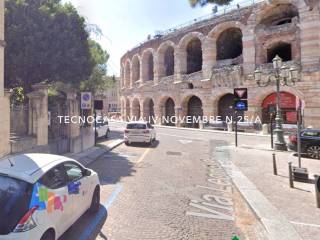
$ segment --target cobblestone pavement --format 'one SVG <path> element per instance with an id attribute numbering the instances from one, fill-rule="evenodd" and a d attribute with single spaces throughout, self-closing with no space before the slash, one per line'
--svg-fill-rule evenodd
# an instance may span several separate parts
<path id="1" fill-rule="evenodd" d="M 108 212 L 108 218 L 103 226 L 97 239 L 121 240 L 138 239 L 193 239 L 197 240 L 214 239 L 220 240 L 231 239 L 237 235 L 240 239 L 261 239 L 257 237 L 250 238 L 252 235 L 257 236 L 258 225 L 255 219 L 233 187 L 230 181 L 214 159 L 213 152 L 215 142 L 211 142 L 197 139 L 193 140 L 171 136 L 160 135 L 158 144 L 151 149 L 140 146 L 127 147 L 123 145 L 115 150 L 125 159 L 109 159 L 105 156 L 91 165 L 92 169 L 97 169 L 101 176 L 112 176 L 105 179 L 107 184 L 122 184 L 122 190 Z M 127 162 L 121 165 L 120 161 Z M 124 160 L 131 157 L 130 161 Z"/>

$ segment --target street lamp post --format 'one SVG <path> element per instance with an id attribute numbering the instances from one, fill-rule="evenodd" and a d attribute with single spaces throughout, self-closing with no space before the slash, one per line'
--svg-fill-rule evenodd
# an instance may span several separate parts
<path id="1" fill-rule="evenodd" d="M 282 59 L 277 55 L 273 60 L 273 66 L 274 72 L 267 75 L 267 80 L 263 82 L 262 77 L 262 72 L 259 68 L 254 71 L 254 77 L 256 82 L 259 87 L 265 87 L 269 85 L 275 80 L 276 86 L 276 92 L 277 96 L 276 103 L 276 113 L 275 124 L 276 122 L 275 128 L 273 131 L 276 137 L 274 144 L 274 150 L 281 150 L 286 151 L 287 149 L 286 143 L 284 139 L 284 134 L 282 125 L 283 121 L 281 110 L 280 101 L 280 86 L 293 86 L 298 79 L 298 69 L 293 64 L 290 68 L 286 65 L 282 63 Z"/>

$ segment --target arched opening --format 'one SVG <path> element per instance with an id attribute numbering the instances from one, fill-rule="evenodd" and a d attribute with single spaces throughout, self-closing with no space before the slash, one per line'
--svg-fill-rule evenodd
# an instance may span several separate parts
<path id="1" fill-rule="evenodd" d="M 132 79 L 133 83 L 139 80 L 140 78 L 140 61 L 138 57 L 136 56 L 135 56 L 132 61 Z"/>
<path id="2" fill-rule="evenodd" d="M 235 96 L 233 94 L 229 93 L 221 97 L 218 103 L 218 115 L 222 121 L 229 123 L 235 120 L 234 112 L 234 108 L 233 108 Z M 239 112 L 237 113 L 238 119 L 239 121 L 243 121 L 244 112 Z"/>
<path id="3" fill-rule="evenodd" d="M 168 126 L 175 126 L 175 122 L 173 121 L 175 116 L 175 104 L 172 98 L 169 97 L 166 101 L 165 104 L 165 111 L 164 115 L 165 119 L 164 124 Z"/>
<path id="4" fill-rule="evenodd" d="M 216 45 L 217 53 L 217 60 L 221 60 L 232 59 L 236 58 L 242 55 L 243 48 L 242 37 L 242 33 L 240 29 L 238 28 L 229 28 L 221 33 L 218 38 L 217 41 Z"/>
<path id="5" fill-rule="evenodd" d="M 196 96 L 193 96 L 189 99 L 188 104 L 188 109 L 187 114 L 190 118 L 191 116 L 191 121 L 187 123 L 188 127 L 196 128 L 199 128 L 199 120 L 201 120 L 203 116 L 202 102 L 201 99 Z"/>
<path id="6" fill-rule="evenodd" d="M 135 98 L 133 101 L 132 106 L 132 114 L 133 116 L 131 117 L 135 118 L 132 120 L 137 121 L 140 119 L 140 104 L 139 100 Z"/>
<path id="7" fill-rule="evenodd" d="M 283 121 L 283 123 L 288 124 L 296 124 L 297 120 L 296 107 L 298 97 L 288 92 L 281 92 L 280 95 L 280 105 Z M 262 122 L 265 123 L 270 123 L 271 112 L 275 114 L 276 107 L 277 97 L 276 91 L 266 97 L 263 101 L 261 106 L 262 108 Z"/>
<path id="8" fill-rule="evenodd" d="M 154 65 L 153 56 L 151 53 L 148 57 L 148 66 L 147 71 L 148 69 L 147 76 L 147 80 L 153 80 L 154 78 Z"/>
<path id="9" fill-rule="evenodd" d="M 287 43 L 283 43 L 281 42 L 267 49 L 267 62 L 270 63 L 271 63 L 275 56 L 278 55 L 284 61 L 291 61 L 292 59 L 292 49 L 291 44 Z"/>
<path id="10" fill-rule="evenodd" d="M 125 87 L 130 87 L 130 77 L 131 73 L 130 68 L 130 64 L 128 61 L 125 66 L 124 81 Z"/>
<path id="11" fill-rule="evenodd" d="M 129 99 L 126 99 L 125 108 L 125 115 L 126 121 L 129 121 L 130 115 L 130 103 Z"/>
<path id="12" fill-rule="evenodd" d="M 202 69 L 202 47 L 200 39 L 196 38 L 194 38 L 188 43 L 187 48 L 187 74 L 188 74 L 203 70 Z"/>
<path id="13" fill-rule="evenodd" d="M 164 64 L 165 72 L 165 76 L 170 76 L 174 74 L 174 48 L 171 46 L 169 46 L 166 50 L 164 56 Z"/>
<path id="14" fill-rule="evenodd" d="M 286 24 L 291 23 L 295 17 L 299 18 L 299 14 L 298 10 L 294 5 L 290 4 L 278 4 L 277 6 L 271 9 L 265 14 L 260 22 L 260 24 L 267 26 L 278 26 Z"/>
<path id="15" fill-rule="evenodd" d="M 144 106 L 143 108 L 145 120 L 152 124 L 154 124 L 155 117 L 154 106 L 154 101 L 152 99 L 148 98 L 144 101 Z"/>

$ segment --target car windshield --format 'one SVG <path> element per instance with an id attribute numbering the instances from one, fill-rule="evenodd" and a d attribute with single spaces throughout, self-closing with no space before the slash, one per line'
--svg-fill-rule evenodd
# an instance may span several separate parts
<path id="1" fill-rule="evenodd" d="M 127 129 L 146 129 L 146 124 L 138 123 L 130 123 L 132 124 L 127 124 Z"/>
<path id="2" fill-rule="evenodd" d="M 29 205 L 32 193 L 32 185 L 24 181 L 9 177 L 4 175 L 0 175 L 0 231 L 0 235 L 6 235 L 13 231 L 16 226 L 20 220 L 29 209 Z"/>

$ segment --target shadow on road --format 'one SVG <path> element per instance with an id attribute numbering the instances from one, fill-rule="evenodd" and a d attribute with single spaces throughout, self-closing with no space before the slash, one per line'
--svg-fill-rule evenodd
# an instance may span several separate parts
<path id="1" fill-rule="evenodd" d="M 127 146 L 129 147 L 142 148 L 154 148 L 159 147 L 157 146 L 161 143 L 160 142 L 159 140 L 155 140 L 151 145 L 148 143 L 129 143 L 131 144 Z"/>
<path id="2" fill-rule="evenodd" d="M 102 205 L 100 205 L 100 209 L 99 210 L 96 214 L 92 214 L 88 212 L 84 213 L 63 235 L 58 239 L 61 240 L 91 240 L 95 239 L 99 235 L 102 239 L 106 239 L 108 238 L 102 234 L 101 230 L 107 219 L 108 213 L 106 208 Z"/>

